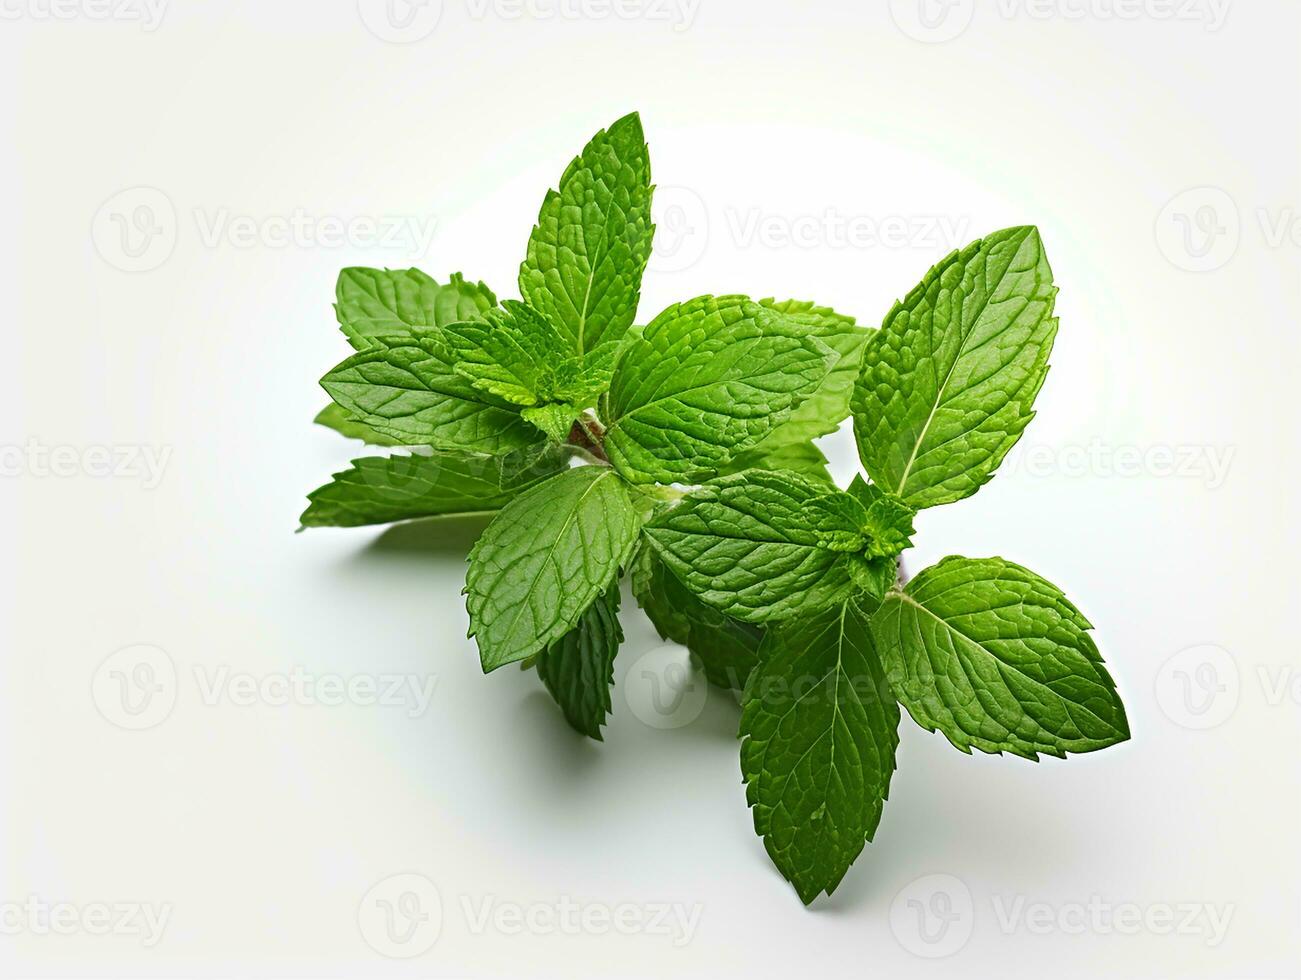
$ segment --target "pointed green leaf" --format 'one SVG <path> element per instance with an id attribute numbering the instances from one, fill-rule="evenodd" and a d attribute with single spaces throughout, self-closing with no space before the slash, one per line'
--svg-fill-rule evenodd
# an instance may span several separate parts
<path id="1" fill-rule="evenodd" d="M 367 444 L 390 447 L 400 445 L 398 441 L 382 434 L 355 419 L 339 405 L 332 403 L 321 410 L 314 419 L 314 423 L 330 428 L 349 438 L 359 439 Z"/>
<path id="2" fill-rule="evenodd" d="M 437 333 L 414 333 L 406 337 L 371 338 L 370 346 L 345 360 L 321 380 L 326 392 L 356 420 L 403 445 L 428 445 L 440 448 L 492 453 L 508 452 L 541 441 L 537 430 L 520 417 L 515 407 L 499 397 L 480 391 L 454 371 L 452 359 Z"/>
<path id="3" fill-rule="evenodd" d="M 864 353 L 862 374 L 854 395 L 854 426 L 861 459 L 873 482 L 917 508 L 952 502 L 972 494 L 991 477 L 1033 416 L 1032 404 L 1044 380 L 1057 327 L 1053 312 L 1056 290 L 1038 232 L 1031 226 L 999 231 L 946 258 L 893 310 Z"/>
<path id="4" fill-rule="evenodd" d="M 582 355 L 605 342 L 618 340 L 632 323 L 638 303 L 643 272 L 650 255 L 653 230 L 650 213 L 652 192 L 649 157 L 639 117 L 634 113 L 617 120 L 608 130 L 599 132 L 567 168 L 557 190 L 548 192 L 530 238 L 527 256 L 520 270 L 519 282 L 522 298 L 566 332 L 574 352 Z"/>
<path id="5" fill-rule="evenodd" d="M 567 466 L 571 453 L 558 447 L 546 451 L 526 450 L 503 456 L 490 456 L 453 451 L 433 451 L 429 454 L 380 456 L 355 459 L 349 470 L 334 475 L 332 482 L 309 494 L 310 505 L 301 517 L 302 527 L 352 527 L 431 517 L 452 516 L 496 511 L 516 496 Z"/>
<path id="6" fill-rule="evenodd" d="M 771 630 L 760 649 L 760 665 L 751 676 L 742 698 L 741 763 L 756 830 L 775 864 L 808 905 L 822 892 L 832 893 L 878 826 L 894 769 L 900 716 L 872 644 L 867 614 L 851 599 L 809 618 L 790 621 Z"/>
<path id="7" fill-rule="evenodd" d="M 714 475 L 736 455 L 751 449 L 819 387 L 836 359 L 831 349 L 801 324 L 740 296 L 704 297 L 672 306 L 627 339 L 620 353 L 609 397 L 606 449 L 614 465 L 632 482 L 695 483 Z"/>
<path id="8" fill-rule="evenodd" d="M 1021 566 L 996 558 L 976 560 L 952 556 L 920 573 L 902 592 L 891 592 L 872 621 L 874 634 L 894 692 L 918 724 L 931 731 L 938 729 L 961 751 L 1006 752 L 1033 759 L 1041 752 L 1055 756 L 1096 750 L 1129 738 L 1128 723 L 1114 684 L 1089 633 L 1091 625 L 1055 586 Z"/>
<path id="9" fill-rule="evenodd" d="M 475 545 L 465 583 L 472 636 L 476 637 L 484 672 L 528 658 L 568 633 L 599 594 L 605 591 L 628 560 L 637 539 L 638 519 L 624 484 L 610 468 L 591 466 L 571 469 L 540 484 L 507 504 Z"/>
<path id="10" fill-rule="evenodd" d="M 448 283 L 442 285 L 418 269 L 388 270 L 355 267 L 344 269 L 340 274 L 336 289 L 336 312 L 341 329 L 356 349 L 369 347 L 370 338 L 380 336 L 403 336 L 415 331 L 425 331 L 454 322 L 475 319 L 497 304 L 496 297 L 485 284 L 466 281 L 460 273 L 453 274 Z"/>
<path id="11" fill-rule="evenodd" d="M 610 689 L 613 682 L 613 662 L 624 636 L 618 618 L 621 591 L 615 581 L 583 614 L 574 628 L 539 654 L 536 665 L 539 675 L 571 726 L 577 731 L 599 741 L 603 740 L 601 729 L 611 709 Z"/>

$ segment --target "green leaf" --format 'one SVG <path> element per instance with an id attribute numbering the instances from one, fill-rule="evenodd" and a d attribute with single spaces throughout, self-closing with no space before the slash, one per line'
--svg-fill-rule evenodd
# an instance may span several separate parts
<path id="1" fill-rule="evenodd" d="M 1056 587 L 1024 568 L 998 558 L 975 560 L 952 556 L 920 573 L 903 591 L 890 593 L 873 620 L 873 631 L 894 692 L 918 724 L 931 731 L 938 729 L 961 751 L 1006 752 L 1033 759 L 1041 752 L 1055 756 L 1096 750 L 1129 738 L 1128 724 L 1114 684 L 1088 631 L 1091 625 Z"/>
<path id="2" fill-rule="evenodd" d="M 742 699 L 741 764 L 756 829 L 774 863 L 808 905 L 822 892 L 831 894 L 878 826 L 894 769 L 900 716 L 872 643 L 867 614 L 851 599 L 809 618 L 785 623 L 769 632 L 760 651 L 760 665 L 748 682 Z"/>
<path id="3" fill-rule="evenodd" d="M 431 517 L 455 516 L 496 511 L 519 494 L 566 467 L 571 454 L 558 447 L 546 451 L 526 450 L 504 456 L 492 456 L 436 450 L 429 454 L 366 457 L 353 461 L 349 470 L 335 474 L 332 481 L 309 495 L 310 505 L 300 519 L 303 527 L 351 527 Z"/>
<path id="4" fill-rule="evenodd" d="M 477 640 L 484 672 L 530 657 L 569 632 L 596 597 L 607 590 L 628 560 L 637 539 L 638 517 L 623 483 L 609 467 L 588 466 L 569 470 L 548 480 L 508 503 L 472 549 L 466 589 L 472 636 Z"/>
<path id="5" fill-rule="evenodd" d="M 518 415 L 516 408 L 499 397 L 480 391 L 456 372 L 440 334 L 424 332 L 403 337 L 373 338 L 370 346 L 345 360 L 322 379 L 322 385 L 330 396 L 355 419 L 403 445 L 428 445 L 440 448 L 502 454 L 540 441 L 540 433 Z"/>
<path id="6" fill-rule="evenodd" d="M 615 466 L 632 482 L 695 483 L 714 475 L 735 456 L 755 446 L 821 385 L 836 358 L 831 349 L 800 323 L 740 296 L 705 297 L 669 307 L 645 327 L 632 333 L 621 350 L 610 392 L 606 450 Z"/>
<path id="7" fill-rule="evenodd" d="M 911 536 L 915 533 L 913 521 L 916 512 L 898 497 L 862 480 L 861 476 L 856 475 L 847 492 L 861 503 L 864 510 L 864 522 L 861 526 L 867 531 L 869 540 L 865 553 L 872 557 L 896 557 L 912 545 Z"/>
<path id="8" fill-rule="evenodd" d="M 371 445 L 390 447 L 400 445 L 397 441 L 380 433 L 363 423 L 357 421 L 339 405 L 332 403 L 319 412 L 313 421 L 317 424 L 333 429 L 346 437 L 357 439 Z"/>
<path id="9" fill-rule="evenodd" d="M 661 637 L 685 646 L 700 662 L 709 681 L 719 687 L 739 691 L 758 662 L 757 654 L 764 632 L 758 627 L 732 619 L 704 604 L 673 575 L 651 548 L 642 548 L 634 563 L 631 578 L 634 595 Z"/>
<path id="10" fill-rule="evenodd" d="M 790 444 L 800 444 L 835 431 L 850 414 L 851 395 L 860 373 L 863 350 L 873 331 L 856 325 L 854 318 L 808 302 L 764 299 L 760 303 L 805 326 L 808 331 L 830 347 L 835 356 L 832 368 L 819 388 L 792 413 L 789 419 L 766 436 L 753 452 L 772 455 Z"/>
<path id="11" fill-rule="evenodd" d="M 616 582 L 582 614 L 577 625 L 560 639 L 551 644 L 538 656 L 536 665 L 539 675 L 574 730 L 599 741 L 603 740 L 601 729 L 611 709 L 610 688 L 613 682 L 613 662 L 624 635 L 618 619 L 620 592 Z"/>
<path id="12" fill-rule="evenodd" d="M 762 447 L 734 456 L 720 471 L 720 475 L 742 472 L 747 469 L 772 469 L 794 471 L 803 476 L 833 484 L 828 468 L 829 461 L 823 452 L 814 444 L 808 441 L 787 443 L 777 446 L 770 451 L 762 451 Z"/>
<path id="13" fill-rule="evenodd" d="M 865 351 L 861 378 L 854 395 L 854 426 L 861 459 L 873 481 L 918 508 L 953 502 L 973 493 L 990 478 L 1033 417 L 1032 404 L 1044 380 L 1058 324 L 1052 314 L 1056 290 L 1038 232 L 1031 226 L 999 231 L 946 258 L 892 311 Z"/>
<path id="14" fill-rule="evenodd" d="M 810 527 L 810 508 L 829 493 L 827 484 L 787 472 L 753 470 L 711 481 L 645 526 L 647 538 L 673 574 L 706 604 L 731 617 L 746 622 L 763 623 L 811 613 L 842 600 L 851 592 L 850 564 L 857 556 L 829 549 L 827 534 Z"/>
<path id="15" fill-rule="evenodd" d="M 618 120 L 606 131 L 599 132 L 564 172 L 558 190 L 548 191 L 529 241 L 527 256 L 520 270 L 519 283 L 522 297 L 566 332 L 574 352 L 582 355 L 605 342 L 620 340 L 635 316 L 643 273 L 650 254 L 652 241 L 650 163 L 639 117 L 635 112 Z"/>
<path id="16" fill-rule="evenodd" d="M 355 348 L 363 350 L 369 346 L 370 338 L 382 336 L 404 336 L 416 331 L 426 331 L 455 322 L 478 318 L 498 303 L 495 294 L 482 283 L 467 282 L 460 273 L 453 274 L 449 283 L 442 285 L 418 269 L 386 270 L 355 267 L 344 269 L 340 274 L 336 289 L 336 312 L 341 329 Z"/>

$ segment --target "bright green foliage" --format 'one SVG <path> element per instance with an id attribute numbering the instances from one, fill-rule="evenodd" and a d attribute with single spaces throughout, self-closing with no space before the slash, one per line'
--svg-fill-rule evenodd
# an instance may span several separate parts
<path id="1" fill-rule="evenodd" d="M 548 191 L 528 244 L 528 253 L 519 273 L 521 296 L 567 334 L 575 353 L 582 355 L 607 342 L 617 342 L 634 320 L 642 277 L 650 255 L 653 232 L 650 215 L 652 194 L 649 157 L 639 117 L 631 113 L 596 135 L 562 175 L 558 190 Z"/>
<path id="2" fill-rule="evenodd" d="M 896 695 L 921 727 L 940 730 L 962 751 L 1010 752 L 1033 760 L 1039 752 L 1057 756 L 1100 749 L 1130 737 L 1122 704 L 1088 631 L 1093 627 L 1056 587 L 1023 567 L 997 558 L 978 560 L 950 557 L 921 573 L 905 590 L 890 595 L 872 623 Z"/>
<path id="3" fill-rule="evenodd" d="M 600 467 L 578 467 L 546 481 L 508 503 L 473 548 L 466 583 L 471 635 L 477 639 L 484 672 L 527 658 L 567 634 L 598 595 L 608 590 L 630 558 L 637 540 L 638 518 L 622 481 L 611 469 Z"/>
<path id="4" fill-rule="evenodd" d="M 1124 709 L 1083 617 L 1052 584 L 1004 560 L 949 558 L 903 584 L 900 557 L 912 544 L 918 510 L 967 497 L 990 478 L 1031 419 L 1056 331 L 1053 278 L 1037 229 L 1001 230 L 944 259 L 873 331 L 814 303 L 708 295 L 672 305 L 643 326 L 632 327 L 652 241 L 650 165 L 640 121 L 634 113 L 596 135 L 546 196 L 519 275 L 521 300 L 505 299 L 456 274 L 443 284 L 416 270 L 346 269 L 339 278 L 336 311 L 354 353 L 321 379 L 333 402 L 316 421 L 371 446 L 412 450 L 363 458 L 310 495 L 303 526 L 346 526 L 496 513 L 471 552 L 465 590 L 470 628 L 485 673 L 514 662 L 536 671 L 573 729 L 598 741 L 611 708 L 623 573 L 660 636 L 687 647 L 712 684 L 741 694 L 741 767 L 756 829 L 773 861 L 806 903 L 834 890 L 879 824 L 894 768 L 901 703 L 922 728 L 941 731 L 956 747 L 1034 757 L 1096 750 L 1129 737 Z M 841 490 L 816 439 L 836 431 L 850 414 L 865 473 Z"/>
<path id="5" fill-rule="evenodd" d="M 741 764 L 755 825 L 774 863 L 808 904 L 822 892 L 831 893 L 878 826 L 895 766 L 899 711 L 887 685 L 870 636 L 869 612 L 848 598 L 816 615 L 782 624 L 768 633 L 760 650 L 760 666 L 752 674 L 743 694 L 740 734 L 742 738 Z"/>
<path id="6" fill-rule="evenodd" d="M 620 593 L 616 584 L 599 596 L 583 614 L 574 628 L 537 655 L 536 669 L 569 723 L 575 730 L 596 740 L 603 740 L 601 729 L 611 708 L 610 688 L 613 681 L 614 658 L 623 639 L 623 632 L 618 620 Z"/>
<path id="7" fill-rule="evenodd" d="M 919 509 L 966 498 L 989 480 L 1033 416 L 1032 405 L 1046 375 L 1058 321 L 1052 317 L 1056 289 L 1037 229 L 1024 227 L 1000 231 L 946 258 L 892 311 L 864 354 L 863 374 L 854 399 L 854 422 L 861 459 L 873 481 Z"/>
<path id="8" fill-rule="evenodd" d="M 614 373 L 609 402 L 610 427 L 605 447 L 618 471 L 632 482 L 691 483 L 714 476 L 733 456 L 752 448 L 822 384 L 836 359 L 833 352 L 807 325 L 739 296 L 705 297 L 669 307 L 645 327 L 635 331 L 624 345 Z"/>

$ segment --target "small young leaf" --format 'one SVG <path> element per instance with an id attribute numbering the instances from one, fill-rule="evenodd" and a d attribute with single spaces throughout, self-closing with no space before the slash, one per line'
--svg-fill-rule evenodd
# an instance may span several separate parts
<path id="1" fill-rule="evenodd" d="M 418 269 L 386 270 L 355 267 L 344 269 L 339 276 L 336 289 L 336 312 L 341 329 L 356 349 L 363 350 L 369 346 L 370 338 L 380 336 L 404 336 L 415 331 L 425 331 L 459 321 L 477 319 L 497 304 L 497 298 L 485 284 L 466 281 L 460 273 L 453 274 L 448 284 L 440 284 Z"/>
<path id="2" fill-rule="evenodd" d="M 1052 315 L 1056 290 L 1038 232 L 1031 226 L 999 231 L 946 258 L 893 310 L 864 353 L 862 374 L 854 395 L 854 427 L 863 464 L 874 482 L 916 508 L 939 505 L 967 497 L 988 481 L 1033 417 L 1032 404 L 1044 380 L 1058 324 Z"/>
<path id="3" fill-rule="evenodd" d="M 784 623 L 769 632 L 760 651 L 760 665 L 750 678 L 742 698 L 741 763 L 755 827 L 774 863 L 808 905 L 822 892 L 832 893 L 879 824 L 895 765 L 899 709 L 890 693 L 872 643 L 867 614 L 851 598 L 810 618 Z"/>
<path id="4" fill-rule="evenodd" d="M 439 448 L 491 453 L 505 453 L 540 441 L 540 432 L 520 417 L 516 408 L 501 398 L 479 390 L 455 372 L 451 356 L 438 333 L 421 332 L 404 337 L 373 337 L 368 347 L 345 360 L 323 378 L 321 384 L 334 400 L 357 421 L 404 445 L 428 445 Z"/>
<path id="5" fill-rule="evenodd" d="M 650 547 L 643 547 L 634 562 L 631 578 L 634 595 L 661 637 L 683 645 L 699 660 L 710 683 L 723 688 L 740 691 L 757 661 L 757 652 L 764 633 L 760 628 L 728 617 L 701 602 L 672 574 Z"/>
<path id="6" fill-rule="evenodd" d="M 865 553 L 872 557 L 896 557 L 911 546 L 911 536 L 915 533 L 913 523 L 915 511 L 896 496 L 866 482 L 856 475 L 847 492 L 859 501 L 864 509 L 865 522 L 862 526 L 868 534 L 870 540 Z"/>
<path id="7" fill-rule="evenodd" d="M 618 341 L 635 317 L 643 273 L 650 254 L 652 241 L 650 163 L 639 117 L 635 112 L 616 121 L 608 130 L 599 132 L 567 168 L 556 191 L 547 194 L 530 237 L 527 256 L 520 270 L 519 282 L 522 298 L 565 331 L 574 352 L 581 356 L 605 342 Z"/>
<path id="8" fill-rule="evenodd" d="M 613 682 L 613 662 L 624 636 L 618 619 L 620 592 L 617 580 L 584 612 L 574 628 L 539 654 L 536 663 L 538 673 L 572 727 L 580 733 L 599 741 L 603 740 L 601 729 L 611 709 L 610 689 Z"/>
<path id="9" fill-rule="evenodd" d="M 715 475 L 731 458 L 755 446 L 823 383 L 836 355 L 803 325 L 740 296 L 705 297 L 670 307 L 630 337 L 621 350 L 610 392 L 606 449 L 614 465 L 632 482 L 694 483 Z"/>
<path id="10" fill-rule="evenodd" d="M 638 517 L 623 483 L 609 467 L 588 466 L 570 470 L 549 479 L 508 503 L 472 549 L 466 587 L 471 636 L 476 637 L 484 672 L 530 657 L 573 629 L 582 614 L 628 562 L 637 539 Z"/>
<path id="11" fill-rule="evenodd" d="M 997 558 L 975 560 L 952 556 L 923 571 L 902 591 L 889 594 L 871 624 L 892 688 L 917 723 L 930 731 L 938 729 L 964 753 L 976 748 L 989 753 L 1009 752 L 1034 760 L 1039 752 L 1055 756 L 1097 750 L 1130 737 L 1124 709 L 1091 636 L 1090 624 L 1056 587 L 1023 567 Z"/>
<path id="12" fill-rule="evenodd" d="M 351 469 L 334 475 L 332 482 L 309 494 L 310 505 L 300 519 L 303 527 L 352 527 L 431 517 L 453 516 L 496 511 L 520 493 L 566 468 L 571 453 L 557 446 L 545 451 L 525 450 L 503 456 L 493 456 L 436 450 L 429 454 L 366 457 L 353 461 Z"/>
<path id="13" fill-rule="evenodd" d="M 825 534 L 810 528 L 808 507 L 828 493 L 828 485 L 793 473 L 753 470 L 711 481 L 647 525 L 644 533 L 672 573 L 706 604 L 735 619 L 758 624 L 811 613 L 842 600 L 853 588 L 848 565 L 855 556 L 827 548 Z"/>
<path id="14" fill-rule="evenodd" d="M 314 423 L 333 429 L 346 437 L 360 440 L 366 444 L 390 447 L 401 445 L 397 440 L 392 439 L 356 420 L 338 404 L 332 403 L 321 410 L 314 419 Z"/>

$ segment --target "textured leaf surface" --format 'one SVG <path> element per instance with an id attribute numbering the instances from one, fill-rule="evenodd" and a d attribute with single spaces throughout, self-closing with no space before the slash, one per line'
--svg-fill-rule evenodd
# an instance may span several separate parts
<path id="1" fill-rule="evenodd" d="M 632 587 L 638 602 L 662 638 L 684 645 L 701 663 L 709 681 L 717 686 L 740 691 L 757 661 L 757 652 L 764 633 L 760 628 L 728 617 L 701 602 L 668 569 L 651 548 L 643 548 L 633 568 Z"/>
<path id="2" fill-rule="evenodd" d="M 342 362 L 322 379 L 322 385 L 333 400 L 358 421 L 403 445 L 428 445 L 440 448 L 492 453 L 508 452 L 542 440 L 540 432 L 520 417 L 515 407 L 499 397 L 479 390 L 453 369 L 453 359 L 437 333 L 416 333 L 406 337 L 372 338 L 370 346 Z"/>
<path id="3" fill-rule="evenodd" d="M 755 446 L 821 385 L 836 358 L 831 349 L 800 323 L 740 296 L 706 297 L 672 306 L 630 337 L 621 351 L 610 393 L 606 450 L 619 471 L 634 482 L 694 483 L 714 475 L 733 457 Z"/>
<path id="4" fill-rule="evenodd" d="M 711 481 L 647 525 L 645 532 L 652 545 L 673 574 L 705 603 L 733 618 L 759 624 L 810 613 L 844 598 L 851 589 L 849 561 L 857 557 L 828 549 L 825 535 L 810 527 L 808 507 L 828 493 L 828 485 L 788 472 L 753 470 Z"/>
<path id="5" fill-rule="evenodd" d="M 618 619 L 620 591 L 616 582 L 583 613 L 577 625 L 559 640 L 548 646 L 538 657 L 536 666 L 541 679 L 560 707 L 566 719 L 575 730 L 598 741 L 603 740 L 601 729 L 611 709 L 610 689 L 613 682 L 613 662 L 624 636 Z"/>
<path id="6" fill-rule="evenodd" d="M 374 336 L 403 336 L 416 331 L 426 331 L 459 321 L 477 319 L 497 304 L 496 296 L 482 283 L 467 282 L 461 274 L 453 274 L 448 284 L 441 284 L 418 269 L 388 270 L 355 267 L 342 270 L 336 286 L 336 312 L 341 329 L 356 349 L 365 349 Z"/>
<path id="7" fill-rule="evenodd" d="M 864 352 L 862 374 L 854 396 L 854 425 L 860 455 L 872 481 L 916 507 L 934 506 L 967 497 L 989 480 L 1033 416 L 1032 404 L 1044 380 L 1057 327 L 1053 312 L 1056 290 L 1038 232 L 1030 226 L 999 231 L 946 258 L 891 312 Z"/>
<path id="8" fill-rule="evenodd" d="M 639 117 L 634 113 L 617 120 L 608 130 L 599 132 L 565 171 L 557 189 L 547 193 L 518 278 L 522 297 L 564 330 L 578 355 L 584 354 L 605 342 L 619 340 L 633 321 L 638 303 L 642 276 L 650 254 L 653 233 L 649 157 Z"/>
<path id="9" fill-rule="evenodd" d="M 741 764 L 756 829 L 776 865 L 807 905 L 822 892 L 832 893 L 878 826 L 895 766 L 899 712 L 873 647 L 867 614 L 851 599 L 809 618 L 791 621 L 770 630 L 760 651 L 760 666 L 751 677 L 743 695 Z"/>
<path id="10" fill-rule="evenodd" d="M 896 696 L 922 728 L 942 731 L 955 746 L 967 752 L 974 748 L 993 753 L 1006 751 L 1034 760 L 1039 752 L 1056 756 L 1099 749 L 1129 738 L 1128 724 L 1114 684 L 1088 631 L 1091 625 L 1057 588 L 1025 568 L 997 558 L 975 560 L 952 556 L 920 573 L 903 592 L 890 593 L 873 620 L 874 634 Z"/>
<path id="11" fill-rule="evenodd" d="M 806 477 L 832 483 L 832 478 L 828 469 L 829 461 L 823 452 L 813 443 L 808 441 L 787 443 L 777 446 L 768 451 L 763 451 L 762 447 L 737 455 L 721 468 L 720 475 L 727 475 L 755 468 L 794 471 Z"/>
<path id="12" fill-rule="evenodd" d="M 310 505 L 300 518 L 303 527 L 352 527 L 420 518 L 490 512 L 501 508 L 514 497 L 565 468 L 570 454 L 559 447 L 542 452 L 527 450 L 499 457 L 437 450 L 428 455 L 396 455 L 388 457 L 370 457 L 354 460 L 349 470 L 334 475 L 332 481 L 309 495 Z"/>
<path id="13" fill-rule="evenodd" d="M 849 417 L 851 396 L 860 373 L 863 351 L 873 331 L 856 325 L 854 318 L 808 302 L 764 299 L 760 303 L 805 326 L 808 331 L 830 347 L 834 355 L 833 366 L 818 389 L 793 411 L 789 419 L 764 437 L 754 451 L 761 454 L 772 454 L 791 444 L 801 444 L 835 431 Z"/>
<path id="14" fill-rule="evenodd" d="M 398 446 L 399 442 L 380 433 L 363 423 L 357 421 L 339 405 L 332 403 L 319 412 L 313 421 L 317 424 L 333 429 L 346 437 L 360 440 L 367 444 L 381 446 Z"/>
<path id="15" fill-rule="evenodd" d="M 621 567 L 626 566 L 637 539 L 638 519 L 624 484 L 610 468 L 591 466 L 568 470 L 507 503 L 471 551 L 466 588 L 472 635 L 477 639 L 484 672 L 530 657 L 569 632 L 598 595 L 610 588 Z"/>

